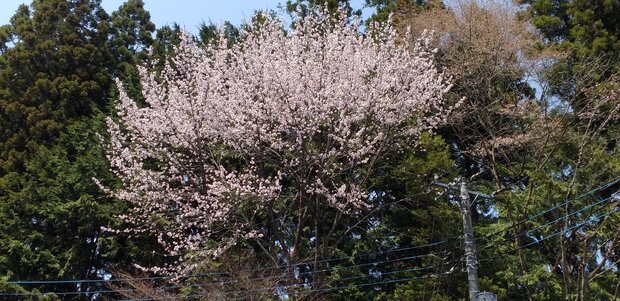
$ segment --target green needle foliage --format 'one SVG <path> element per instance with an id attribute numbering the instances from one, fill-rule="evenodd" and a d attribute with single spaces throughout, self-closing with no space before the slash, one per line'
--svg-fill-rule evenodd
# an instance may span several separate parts
<path id="1" fill-rule="evenodd" d="M 21 5 L 8 24 L 0 28 L 0 221 L 0 276 L 5 281 L 19 280 L 100 279 L 108 274 L 111 266 L 130 266 L 129 255 L 138 253 L 131 243 L 125 243 L 102 231 L 102 226 L 110 226 L 114 221 L 114 216 L 124 211 L 123 205 L 108 197 L 94 182 L 93 177 L 112 187 L 114 182 L 97 133 L 105 132 L 104 114 L 111 105 L 116 94 L 112 79 L 114 75 L 139 89 L 132 79 L 136 73 L 135 64 L 146 58 L 145 49 L 153 43 L 151 36 L 154 28 L 141 1 L 129 1 L 110 17 L 101 7 L 99 0 L 36 0 L 31 6 Z M 31 291 L 36 294 L 28 298 L 35 300 L 48 300 L 37 292 L 74 292 L 79 288 L 75 283 L 53 285 L 27 285 L 15 290 L 7 287 L 7 292 Z M 103 288 L 100 283 L 78 285 L 81 292 Z M 62 300 L 85 300 L 93 296 L 74 294 L 62 296 Z"/>
<path id="2" fill-rule="evenodd" d="M 369 194 L 374 207 L 334 227 L 333 256 L 345 258 L 319 265 L 330 272 L 313 275 L 313 264 L 300 265 L 296 273 L 304 273 L 306 283 L 290 291 L 292 300 L 304 300 L 304 285 L 320 282 L 327 291 L 316 296 L 321 300 L 460 300 L 468 295 L 461 240 L 462 224 L 458 193 L 433 186 L 433 181 L 450 182 L 460 175 L 470 179 L 470 189 L 496 195 L 494 200 L 475 199 L 472 206 L 482 289 L 496 293 L 500 300 L 614 300 L 620 298 L 619 274 L 620 250 L 619 214 L 598 217 L 617 208 L 619 199 L 610 198 L 620 187 L 617 183 L 549 211 L 546 210 L 620 176 L 620 0 L 519 0 L 517 8 L 498 5 L 493 1 L 465 1 L 455 2 L 404 0 L 365 0 L 365 6 L 376 10 L 365 22 L 386 21 L 390 15 L 398 34 L 404 37 L 408 26 L 414 39 L 426 28 L 434 30 L 437 63 L 454 84 L 447 97 L 460 105 L 450 118 L 452 123 L 433 134 L 426 133 L 395 156 L 384 158 L 372 175 Z M 141 103 L 137 64 L 159 71 L 174 54 L 182 30 L 177 24 L 156 29 L 142 0 L 129 0 L 109 14 L 101 8 L 101 0 L 34 0 L 30 6 L 20 5 L 8 24 L 0 26 L 0 300 L 100 300 L 119 297 L 123 294 L 95 294 L 87 292 L 110 289 L 101 283 L 14 284 L 15 280 L 53 280 L 104 279 L 114 275 L 160 276 L 138 274 L 133 265 L 160 266 L 171 258 L 162 257 L 155 238 L 103 231 L 101 227 L 124 228 L 117 216 L 126 212 L 129 205 L 110 198 L 92 178 L 113 189 L 120 184 L 111 174 L 103 151 L 105 124 L 118 95 L 112 79 L 118 78 L 132 98 Z M 135 289 L 124 297 L 136 299 L 155 296 L 176 297 L 180 294 L 204 294 L 202 300 L 224 296 L 221 292 L 238 291 L 236 295 L 255 300 L 279 300 L 283 293 L 263 289 L 284 283 L 272 260 L 260 254 L 257 244 L 249 243 L 232 246 L 229 252 L 202 264 L 203 271 L 226 270 L 226 286 L 203 286 L 221 280 L 220 276 L 192 277 L 185 282 L 195 286 L 158 289 L 171 284 L 164 280 L 119 284 L 116 288 Z M 349 0 L 310 1 L 292 0 L 282 2 L 285 12 L 306 15 L 325 3 L 330 13 L 353 6 Z M 217 43 L 220 28 L 212 24 L 201 24 L 196 40 L 204 44 Z M 225 22 L 222 28 L 231 46 L 244 38 L 243 31 L 252 27 Z M 310 229 L 299 229 L 306 234 L 301 245 L 311 246 L 314 238 Z M 271 211 L 300 210 L 275 204 Z M 331 231 L 332 225 L 317 225 L 322 232 Z M 266 223 L 274 221 L 272 216 L 257 216 Z M 325 211 L 327 221 L 337 212 Z M 295 223 L 283 231 L 296 232 Z M 256 15 L 251 22 L 261 22 L 261 15 Z M 255 294 L 242 291 L 262 290 Z"/>

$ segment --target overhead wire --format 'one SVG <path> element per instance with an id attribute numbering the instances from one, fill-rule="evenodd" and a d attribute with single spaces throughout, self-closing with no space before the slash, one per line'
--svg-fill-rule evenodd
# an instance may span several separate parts
<path id="1" fill-rule="evenodd" d="M 486 234 L 486 238 L 500 234 L 512 228 L 514 228 L 520 225 L 539 217 L 558 209 L 566 205 L 576 201 L 582 199 L 595 193 L 608 188 L 620 182 L 620 177 L 617 178 L 577 196 L 573 198 L 568 199 L 561 203 L 553 206 L 543 211 L 533 215 L 527 217 L 511 225 L 509 225 L 501 229 L 487 235 Z"/>
<path id="2" fill-rule="evenodd" d="M 434 253 L 428 253 L 430 254 L 417 255 L 394 259 L 382 260 L 348 266 L 338 266 L 331 268 L 316 270 L 301 272 L 297 272 L 296 275 L 311 275 L 319 273 L 329 272 L 339 270 L 348 269 L 383 264 L 388 263 L 401 262 L 421 258 L 433 256 L 438 256 Z M 228 281 L 215 281 L 201 284 L 185 285 L 162 287 L 162 289 L 169 289 L 193 287 L 201 287 L 213 285 L 220 285 L 234 283 L 238 281 L 232 280 Z M 69 295 L 92 294 L 97 294 L 123 292 L 134 291 L 136 290 L 101 290 L 97 291 L 87 291 L 65 292 L 53 293 L 59 295 Z M 0 296 L 27 296 L 51 294 L 53 292 L 43 292 L 39 293 L 0 293 Z M 280 276 L 268 276 L 264 277 L 260 277 L 247 279 L 253 281 L 265 280 L 269 279 L 280 278 Z M 448 252 L 440 252 L 437 254 L 447 253 Z M 261 269 L 256 269 L 255 271 L 261 271 Z"/>
<path id="3" fill-rule="evenodd" d="M 364 279 L 372 277 L 383 276 L 418 271 L 423 271 L 443 266 L 450 264 L 453 260 L 451 262 L 438 264 L 419 268 L 419 267 L 386 272 L 380 272 L 376 275 L 371 273 L 371 274 L 359 276 L 354 276 L 338 279 L 338 281 L 344 281 L 360 279 Z M 63 296 L 68 295 L 91 294 L 117 293 L 133 291 L 137 291 L 134 289 L 122 289 L 120 290 L 105 290 L 85 292 L 33 293 L 2 293 L 0 296 L 42 296 L 52 294 Z M 374 265 L 384 263 L 405 261 L 411 259 L 425 257 L 433 254 L 426 254 L 424 255 L 412 256 L 405 258 L 388 260 L 373 262 L 351 266 L 339 267 L 314 271 L 296 273 L 299 275 L 311 275 L 317 273 L 328 271 L 347 269 L 363 266 Z M 166 288 L 178 288 L 199 287 L 203 287 L 211 285 L 221 285 L 233 283 L 237 281 L 215 281 L 204 284 L 175 286 Z M 140 301 L 183 298 L 202 296 L 202 294 L 198 295 L 180 296 L 161 298 L 153 298 L 133 299 L 130 301 Z M 241 290 L 224 293 L 226 294 L 235 294 L 256 292 L 273 289 L 271 288 L 263 288 L 265 289 L 247 290 Z M 281 286 L 276 287 L 279 289 L 283 289 L 301 286 L 298 284 L 295 285 Z M 252 281 L 263 280 L 270 278 L 271 277 L 262 277 L 260 278 L 251 278 L 246 280 Z M 303 292 L 311 292 L 317 290 L 307 290 Z M 160 289 L 164 289 L 167 287 L 163 287 Z M 333 291 L 333 288 L 328 289 Z"/>
<path id="4" fill-rule="evenodd" d="M 620 177 L 585 193 L 561 203 L 529 217 L 515 224 L 498 231 L 493 234 L 498 234 L 516 226 L 544 215 L 558 209 L 567 204 L 571 203 L 600 191 L 620 182 Z M 510 251 L 511 252 L 538 244 L 546 240 L 561 234 L 581 227 L 596 220 L 599 220 L 619 211 L 620 207 L 602 214 L 590 216 L 587 220 L 563 230 L 553 233 Z M 541 228 L 545 227 L 564 219 L 568 216 L 576 215 L 596 206 L 604 204 L 617 197 L 618 190 L 608 197 L 574 211 L 568 214 L 526 231 L 526 233 L 530 233 Z M 363 284 L 353 284 L 346 286 L 313 290 L 305 290 L 306 293 L 311 292 L 326 291 L 380 284 L 385 283 L 405 281 L 416 279 L 432 277 L 436 275 L 431 275 L 427 276 L 404 278 L 394 280 L 390 280 L 382 282 L 375 282 Z M 346 278 L 341 280 L 366 279 L 374 275 L 365 275 Z M 383 275 L 402 273 L 412 270 L 422 270 L 421 269 L 410 269 L 383 273 Z M 504 255 L 507 251 L 502 254 L 499 254 L 487 260 L 491 260 Z M 426 268 L 433 268 L 446 265 L 444 264 L 430 266 Z M 155 301 L 155 299 L 147 299 Z"/>
<path id="5" fill-rule="evenodd" d="M 346 281 L 360 279 L 364 279 L 374 277 L 398 274 L 410 272 L 427 270 L 453 263 L 451 260 L 450 262 L 418 268 L 412 268 L 387 272 L 381 272 L 376 275 L 372 274 L 353 276 L 337 279 L 337 281 Z M 306 286 L 308 284 L 294 284 L 290 285 L 248 290 L 240 290 L 221 293 L 224 295 L 229 295 L 245 293 L 253 293 L 277 289 L 279 290 Z M 193 294 L 194 295 L 164 297 L 162 298 L 157 297 L 126 300 L 119 300 L 122 301 L 153 301 L 169 299 L 174 299 L 198 297 L 204 296 L 208 294 Z M 315 289 L 304 290 L 303 293 L 324 291 L 345 288 L 350 286 L 344 286 L 342 287 Z M 382 284 L 394 282 L 397 280 L 388 280 L 390 281 L 368 283 L 364 285 L 356 284 L 358 286 L 364 286 Z M 427 275 L 423 277 L 410 277 L 406 279 L 412 280 L 415 279 L 428 278 L 432 276 L 438 276 L 433 274 L 434 275 Z M 235 300 L 240 298 L 227 298 L 223 300 Z M 405 281 L 404 279 L 399 281 Z"/>
<path id="6" fill-rule="evenodd" d="M 67 280 L 20 280 L 3 282 L 6 284 L 52 284 L 77 283 L 109 282 L 129 281 L 134 280 L 150 280 L 163 279 L 210 276 L 220 274 L 227 274 L 223 272 L 212 272 L 208 273 L 204 273 L 175 276 L 162 276 L 142 277 L 118 279 L 89 279 Z M 336 257 L 315 261 L 308 261 L 296 263 L 289 265 L 279 265 L 266 268 L 267 269 L 289 268 L 289 267 L 305 265 L 317 263 L 323 263 L 340 260 L 357 258 L 397 252 L 421 249 L 444 244 L 459 237 L 455 236 L 444 240 L 421 245 L 390 249 L 386 250 L 347 256 Z"/>
<path id="7" fill-rule="evenodd" d="M 140 280 L 157 280 L 175 278 L 172 276 L 156 276 L 154 277 L 142 277 L 118 279 L 100 280 L 64 280 L 18 281 L 4 282 L 10 284 L 55 284 L 104 282 L 102 283 L 113 282 L 126 282 Z M 332 271 L 338 269 L 346 269 L 394 262 L 398 262 L 448 253 L 446 250 L 436 253 L 429 253 L 398 258 L 351 265 L 352 266 L 338 267 L 297 273 L 300 275 L 311 275 L 315 273 L 326 272 Z M 349 256 L 345 256 L 316 261 L 318 263 L 324 263 L 337 260 L 361 258 L 366 257 L 418 249 L 444 244 L 453 239 L 453 237 L 445 240 L 423 245 L 399 248 L 388 250 Z M 114 290 L 98 290 L 96 291 L 55 292 L 25 293 L 0 293 L 0 296 L 27 296 L 51 294 L 63 295 L 99 294 L 119 292 Z M 177 278 L 200 277 L 204 277 L 222 275 L 227 275 L 227 272 L 214 272 L 212 273 L 206 273 L 180 276 Z M 278 266 L 278 268 L 283 268 L 298 267 L 304 265 L 310 265 L 315 263 L 313 260 L 308 262 L 298 263 L 288 266 Z M 267 267 L 269 268 L 256 269 L 252 272 L 271 270 L 275 267 Z M 264 280 L 270 277 L 264 277 L 262 278 L 255 278 L 250 280 Z M 172 286 L 168 288 L 182 288 L 188 286 Z M 210 284 L 223 284 L 222 280 Z M 202 284 L 201 286 L 205 286 L 208 284 Z"/>
<path id="8" fill-rule="evenodd" d="M 617 198 L 617 194 L 620 190 L 613 193 L 608 197 L 600 200 L 569 213 L 556 218 L 545 223 L 524 231 L 520 233 L 516 234 L 512 234 L 508 237 L 503 239 L 507 240 L 514 239 L 522 236 L 526 236 L 531 233 L 542 228 L 549 226 L 558 222 L 564 220 L 569 217 L 582 213 L 591 208 L 601 205 L 605 205 L 613 199 Z M 481 251 L 488 249 L 494 246 L 493 244 L 489 244 L 480 250 Z M 488 239 L 488 235 L 487 238 L 482 239 Z"/>
<path id="9" fill-rule="evenodd" d="M 164 276 L 142 277 L 119 279 L 89 279 L 67 280 L 34 280 L 12 281 L 5 282 L 6 284 L 29 285 L 37 284 L 41 285 L 50 284 L 71 284 L 94 283 L 124 282 L 140 280 L 157 280 L 177 278 L 204 277 L 229 274 L 224 272 L 214 272 L 212 273 L 207 273 L 177 276 Z M 338 257 L 314 261 L 302 262 L 289 265 L 282 265 L 266 268 L 264 270 L 271 269 L 288 268 L 319 263 L 326 263 L 339 260 L 351 259 L 402 251 L 420 249 L 444 244 L 460 236 L 456 236 L 444 240 L 423 245 L 399 248 L 364 254 Z M 516 223 L 488 235 L 488 237 L 502 233 L 510 229 L 544 215 L 575 201 L 586 197 L 620 182 L 620 177 L 585 193 L 554 206 L 536 214 L 528 217 Z M 123 291 L 119 290 L 99 290 L 97 291 L 55 292 L 39 293 L 21 293 L 20 296 L 27 296 L 49 294 L 66 295 L 116 293 Z M 511 252 L 531 246 L 558 235 L 563 232 L 571 230 L 583 226 L 589 222 L 584 220 L 584 222 L 554 233 L 510 251 Z M 381 263 L 403 261 L 437 254 L 428 254 L 405 257 L 403 258 L 355 265 L 339 268 L 351 268 Z M 583 212 L 588 209 L 606 202 L 615 197 L 615 193 L 609 197 L 572 212 L 567 216 L 571 216 Z M 526 233 L 545 227 L 567 217 L 562 215 L 562 217 L 551 221 L 532 229 L 527 230 Z M 299 274 L 310 274 L 330 271 L 336 268 L 303 272 Z M 595 216 L 595 218 L 605 217 L 620 210 L 620 207 L 599 216 Z M 15 296 L 20 293 L 7 294 L 0 292 L 0 296 Z M 498 256 L 486 260 L 492 260 Z M 221 284 L 221 281 L 213 283 Z"/>
<path id="10" fill-rule="evenodd" d="M 494 256 L 489 258 L 483 259 L 485 261 L 490 261 L 508 254 L 539 244 L 544 241 L 548 239 L 552 238 L 561 234 L 567 233 L 571 231 L 593 222 L 596 220 L 599 220 L 620 211 L 620 207 L 617 207 L 605 213 L 597 215 L 594 215 L 588 218 L 588 220 L 582 222 L 566 228 L 545 236 L 539 239 L 535 239 L 535 240 L 529 243 L 512 249 L 504 252 L 499 253 Z"/>
<path id="11" fill-rule="evenodd" d="M 313 275 L 318 273 L 322 273 L 336 271 L 346 270 L 355 268 L 364 267 L 383 264 L 390 263 L 400 262 L 432 256 L 439 257 L 438 254 L 443 254 L 450 253 L 447 251 L 442 251 L 442 252 L 419 255 L 410 256 L 394 259 L 390 259 L 359 264 L 352 265 L 348 266 L 337 266 L 330 268 L 300 272 L 295 272 L 295 275 L 299 276 L 304 275 Z M 200 287 L 215 284 L 226 284 L 238 282 L 233 280 L 234 281 L 221 281 L 204 284 L 190 285 L 193 286 Z M 278 278 L 281 276 L 266 276 L 268 277 L 251 278 L 247 280 L 264 280 Z M 169 287 L 172 288 L 177 288 L 175 287 Z M 449 250 L 451 251 L 455 249 Z"/>

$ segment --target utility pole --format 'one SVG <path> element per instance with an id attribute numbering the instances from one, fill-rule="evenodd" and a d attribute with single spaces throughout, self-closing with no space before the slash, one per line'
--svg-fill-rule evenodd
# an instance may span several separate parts
<path id="1" fill-rule="evenodd" d="M 479 291 L 478 264 L 475 251 L 475 245 L 471 214 L 471 203 L 465 179 L 461 177 L 460 190 L 460 208 L 462 213 L 464 232 L 464 247 L 465 251 L 467 275 L 470 299 L 472 301 L 476 301 Z"/>
<path id="2" fill-rule="evenodd" d="M 478 263 L 476 255 L 475 240 L 473 232 L 473 227 L 471 213 L 471 205 L 470 194 L 474 195 L 478 197 L 490 199 L 495 197 L 478 192 L 468 190 L 465 178 L 464 177 L 460 179 L 460 200 L 459 204 L 462 214 L 464 233 L 464 249 L 466 261 L 467 278 L 468 282 L 470 301 L 498 301 L 494 294 L 487 292 L 480 292 L 479 286 L 478 269 Z M 455 190 L 454 186 L 444 183 L 436 182 L 433 184 L 451 190 Z"/>

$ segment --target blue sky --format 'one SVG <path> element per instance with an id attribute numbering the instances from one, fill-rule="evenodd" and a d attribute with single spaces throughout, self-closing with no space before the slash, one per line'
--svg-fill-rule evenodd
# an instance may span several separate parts
<path id="1" fill-rule="evenodd" d="M 254 10 L 269 9 L 277 10 L 279 3 L 287 0 L 171 0 L 144 0 L 146 9 L 150 12 L 152 20 L 158 27 L 175 22 L 175 21 L 186 28 L 189 32 L 195 32 L 199 24 L 211 21 L 217 24 L 227 20 L 237 25 L 250 18 Z M 9 20 L 19 5 L 23 3 L 30 4 L 30 0 L 0 0 L 0 24 L 7 24 Z M 117 9 L 125 0 L 102 0 L 102 6 L 109 13 Z M 352 0 L 352 5 L 356 8 L 362 7 L 364 0 Z"/>

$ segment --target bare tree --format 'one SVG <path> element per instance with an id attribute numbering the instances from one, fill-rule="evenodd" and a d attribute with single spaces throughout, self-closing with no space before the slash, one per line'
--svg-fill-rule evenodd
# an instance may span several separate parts
<path id="1" fill-rule="evenodd" d="M 528 22 L 512 4 L 498 1 L 473 1 L 451 1 L 449 7 L 433 6 L 427 9 L 404 0 L 394 11 L 393 19 L 400 33 L 404 34 L 408 31 L 415 36 L 427 29 L 435 31 L 433 43 L 438 50 L 439 64 L 447 74 L 451 75 L 454 83 L 451 93 L 456 98 L 464 97 L 464 102 L 451 120 L 451 128 L 445 132 L 459 155 L 460 164 L 470 176 L 484 178 L 495 184 L 495 194 L 506 192 L 505 198 L 513 198 L 504 211 L 514 233 L 511 237 L 517 254 L 521 276 L 530 273 L 529 261 L 523 248 L 529 243 L 526 233 L 528 225 L 518 222 L 525 219 L 535 210 L 548 207 L 551 200 L 538 196 L 539 192 L 555 174 L 568 173 L 561 180 L 565 200 L 573 197 L 577 191 L 593 188 L 610 177 L 609 173 L 614 167 L 600 167 L 598 171 L 592 169 L 600 163 L 596 158 L 599 144 L 618 144 L 617 124 L 618 116 L 618 79 L 614 77 L 598 85 L 601 74 L 610 68 L 605 59 L 600 57 L 571 58 L 579 60 L 581 70 L 553 80 L 566 84 L 561 98 L 552 83 L 552 68 L 557 62 L 567 60 L 571 55 L 556 49 L 536 49 L 537 35 Z M 579 203 L 569 204 L 564 208 L 564 225 L 555 225 L 548 231 L 563 231 L 571 234 L 559 236 L 560 244 L 548 246 L 543 255 L 550 266 L 560 270 L 565 296 L 574 295 L 580 300 L 588 300 L 589 281 L 616 268 L 618 240 L 616 231 L 602 230 L 613 225 L 613 218 L 587 223 L 578 229 L 571 229 L 582 220 L 598 216 L 591 210 L 585 215 L 570 214 L 577 208 L 591 205 L 595 200 L 588 199 Z M 536 287 L 525 285 L 529 301 L 536 298 Z M 567 149 L 575 150 L 568 157 L 559 159 Z M 611 206 L 596 208 L 601 211 Z"/>

